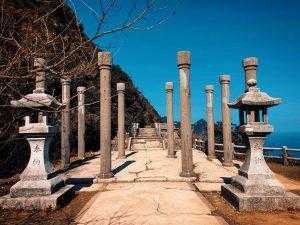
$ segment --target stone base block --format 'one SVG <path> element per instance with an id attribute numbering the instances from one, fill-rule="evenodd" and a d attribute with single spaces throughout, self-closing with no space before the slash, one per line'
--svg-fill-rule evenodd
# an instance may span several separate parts
<path id="1" fill-rule="evenodd" d="M 62 175 L 57 176 L 47 180 L 21 180 L 11 187 L 10 191 L 10 195 L 12 198 L 23 197 L 45 196 L 46 196 L 50 195 L 55 192 L 64 185 L 64 180 Z"/>
<path id="2" fill-rule="evenodd" d="M 225 184 L 221 186 L 221 195 L 229 202 L 239 211 L 266 211 L 279 210 L 296 209 L 300 209 L 300 196 L 286 191 L 284 195 L 247 195 L 236 188 L 230 184 Z"/>
<path id="3" fill-rule="evenodd" d="M 93 183 L 113 183 L 117 181 L 117 178 L 116 177 L 106 178 L 102 178 L 98 176 L 99 177 L 97 177 L 93 179 Z"/>
<path id="4" fill-rule="evenodd" d="M 25 197 L 19 197 L 13 198 L 8 195 L 4 196 L 0 198 L 0 204 L 1 208 L 6 209 L 13 209 L 34 210 L 40 210 L 53 209 L 51 210 L 57 209 L 61 207 L 70 201 L 75 193 L 75 186 L 73 185 L 66 185 L 53 194 L 47 196 Z"/>
<path id="5" fill-rule="evenodd" d="M 191 177 L 197 177 L 197 174 L 193 171 L 183 171 L 181 172 L 180 172 L 179 176 L 182 177 L 190 178 Z"/>

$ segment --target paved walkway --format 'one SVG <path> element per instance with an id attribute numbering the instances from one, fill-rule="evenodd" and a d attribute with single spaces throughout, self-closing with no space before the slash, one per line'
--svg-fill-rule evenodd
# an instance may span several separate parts
<path id="1" fill-rule="evenodd" d="M 197 151 L 193 151 L 195 170 L 199 175 L 195 182 L 187 182 L 191 180 L 179 176 L 181 164 L 180 159 L 180 153 L 177 154 L 179 158 L 171 159 L 166 157 L 166 152 L 162 150 L 154 150 L 152 151 L 126 152 L 128 158 L 118 161 L 116 152 L 113 153 L 112 158 L 113 171 L 115 176 L 111 183 L 101 183 L 101 181 L 88 187 L 84 187 L 79 191 L 94 191 L 98 193 L 89 201 L 76 218 L 77 224 L 142 224 L 151 225 L 194 224 L 211 225 L 228 224 L 221 218 L 211 214 L 211 207 L 198 190 L 220 190 L 220 187 L 223 182 L 223 177 L 229 177 L 237 173 L 236 168 L 226 168 L 222 167 L 219 161 L 208 161 L 204 153 Z M 93 180 L 99 172 L 100 158 L 99 156 L 91 160 L 87 161 L 81 166 L 74 168 L 67 173 L 68 178 L 74 181 L 80 182 L 80 180 Z"/>
<path id="2" fill-rule="evenodd" d="M 155 150 L 151 151 L 126 152 L 128 158 L 121 160 L 117 159 L 117 152 L 113 152 L 112 157 L 112 167 L 115 178 L 107 182 L 95 179 L 99 173 L 100 155 L 83 163 L 83 165 L 74 168 L 67 172 L 67 176 L 70 181 L 75 182 L 93 181 L 98 182 L 86 187 L 81 188 L 79 192 L 92 191 L 97 193 L 85 206 L 76 218 L 77 224 L 114 224 L 131 225 L 135 224 L 156 225 L 189 224 L 214 225 L 227 224 L 222 218 L 212 215 L 211 207 L 199 191 L 220 191 L 221 186 L 225 178 L 237 175 L 237 169 L 234 167 L 227 168 L 222 166 L 218 160 L 210 161 L 206 160 L 206 155 L 202 152 L 194 150 L 193 153 L 195 171 L 198 175 L 197 179 L 191 180 L 183 178 L 178 175 L 181 167 L 180 158 L 180 153 L 177 154 L 178 158 L 172 159 L 166 157 L 166 152 L 162 150 Z M 290 185 L 292 182 L 285 182 Z"/>
<path id="3" fill-rule="evenodd" d="M 179 173 L 181 169 L 181 164 L 180 153 L 177 153 L 178 157 L 174 159 L 166 158 L 166 151 L 153 150 L 155 151 L 147 151 L 131 152 L 133 151 L 126 152 L 128 158 L 121 160 L 117 159 L 117 155 L 115 151 L 112 155 L 112 168 L 115 175 L 114 181 L 118 182 L 163 181 L 188 181 L 191 179 L 186 179 L 179 176 Z M 224 178 L 234 176 L 237 172 L 236 167 L 224 168 L 218 160 L 210 161 L 206 160 L 206 155 L 202 152 L 194 150 L 193 152 L 193 156 L 195 168 L 194 170 L 199 176 L 197 180 L 203 183 L 215 183 L 220 185 L 222 183 Z M 67 176 L 71 179 L 92 179 L 96 177 L 99 172 L 100 158 L 99 156 L 96 158 L 86 162 L 81 166 L 73 169 L 67 172 Z"/>
<path id="4" fill-rule="evenodd" d="M 227 224 L 222 218 L 212 215 L 210 205 L 192 184 L 184 182 L 136 182 L 134 183 L 125 183 L 93 184 L 93 191 L 99 191 L 94 197 L 81 211 L 76 220 L 78 224 L 89 224 L 93 225 L 100 224 L 120 224 L 125 225 L 129 224 L 160 225 L 191 225 L 195 224 L 208 225 Z"/>

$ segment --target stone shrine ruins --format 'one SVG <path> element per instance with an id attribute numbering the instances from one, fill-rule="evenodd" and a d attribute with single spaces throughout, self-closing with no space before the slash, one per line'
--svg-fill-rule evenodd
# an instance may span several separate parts
<path id="1" fill-rule="evenodd" d="M 124 191 L 131 198 L 127 200 L 121 192 L 116 192 L 115 196 L 101 196 L 94 201 L 82 216 L 76 219 L 79 224 L 87 222 L 90 214 L 106 222 L 115 209 L 107 207 L 106 211 L 97 211 L 97 207 L 105 207 L 101 203 L 118 198 L 124 206 L 129 206 L 131 201 L 135 204 L 140 205 L 140 209 L 136 209 L 136 214 L 128 217 L 141 222 L 145 220 L 143 213 L 150 212 L 148 198 L 142 195 L 136 196 L 138 192 L 155 196 L 156 191 L 163 200 L 172 198 L 177 210 L 190 213 L 205 209 L 208 213 L 197 216 L 182 216 L 186 224 L 199 224 L 202 220 L 209 224 L 226 224 L 222 218 L 210 214 L 210 210 L 196 194 L 178 193 L 181 197 L 169 191 L 165 191 L 160 188 L 190 188 L 191 184 L 199 190 L 221 191 L 221 195 L 239 211 L 261 211 L 294 209 L 299 208 L 300 197 L 288 191 L 276 178 L 266 163 L 263 153 L 264 141 L 274 130 L 268 118 L 268 108 L 281 104 L 281 99 L 272 97 L 259 89 L 256 74 L 258 60 L 254 57 L 243 59 L 245 75 L 245 91 L 233 102 L 229 101 L 230 75 L 219 75 L 222 100 L 221 105 L 223 141 L 223 157 L 217 157 L 215 146 L 213 96 L 215 88 L 211 85 L 205 85 L 207 121 L 207 144 L 201 152 L 195 145 L 191 124 L 190 81 L 192 60 L 190 51 L 179 51 L 177 55 L 177 59 L 179 87 L 181 120 L 179 128 L 174 126 L 174 81 L 167 81 L 161 92 L 166 94 L 166 123 L 154 123 L 141 128 L 138 122 L 133 124 L 130 134 L 125 128 L 125 105 L 126 83 L 117 83 L 118 115 L 117 148 L 112 151 L 111 122 L 111 75 L 112 57 L 110 52 L 98 52 L 98 65 L 100 77 L 100 153 L 89 159 L 85 156 L 85 97 L 86 87 L 77 86 L 78 108 L 78 138 L 77 167 L 71 167 L 69 138 L 70 132 L 70 85 L 73 81 L 65 77 L 61 79 L 62 91 L 61 102 L 49 94 L 45 88 L 46 62 L 41 58 L 34 59 L 34 65 L 37 69 L 35 90 L 21 99 L 10 102 L 12 107 L 26 108 L 34 112 L 24 118 L 24 125 L 19 128 L 19 133 L 28 141 L 30 148 L 30 159 L 18 182 L 11 187 L 9 194 L 0 198 L 0 207 L 6 209 L 40 210 L 59 209 L 70 202 L 76 191 L 76 186 L 88 182 L 93 190 L 103 183 L 113 190 L 120 185 L 135 184 L 134 192 Z M 246 141 L 246 157 L 243 162 L 234 158 L 234 146 L 231 135 L 231 108 L 239 110 L 240 120 L 239 129 Z M 61 129 L 61 169 L 55 171 L 49 158 L 51 140 L 57 129 Z M 55 126 L 52 108 L 61 108 L 61 127 Z M 153 224 L 162 218 L 150 216 L 147 221 Z M 166 201 L 163 206 L 166 211 L 170 213 L 172 208 Z M 143 198 L 144 203 L 134 203 L 136 198 Z M 180 208 L 182 204 L 186 204 L 187 208 Z M 167 218 L 170 223 L 174 218 Z M 235 164 L 241 165 L 238 169 Z"/>

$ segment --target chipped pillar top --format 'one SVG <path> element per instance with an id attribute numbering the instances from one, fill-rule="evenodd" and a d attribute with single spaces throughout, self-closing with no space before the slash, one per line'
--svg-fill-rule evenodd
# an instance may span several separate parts
<path id="1" fill-rule="evenodd" d="M 62 85 L 69 85 L 71 81 L 71 79 L 67 77 L 63 77 L 62 79 L 61 77 L 61 81 Z"/>
<path id="2" fill-rule="evenodd" d="M 214 86 L 212 85 L 206 85 L 205 88 L 206 93 L 212 93 L 214 90 Z"/>
<path id="3" fill-rule="evenodd" d="M 173 91 L 173 82 L 166 82 L 165 87 L 166 91 Z"/>
<path id="4" fill-rule="evenodd" d="M 81 94 L 85 92 L 86 90 L 86 88 L 82 86 L 78 86 L 77 88 L 77 92 L 79 92 Z"/>
<path id="5" fill-rule="evenodd" d="M 44 93 L 45 91 L 45 60 L 42 58 L 35 58 L 33 63 L 36 71 L 36 86 L 34 91 L 32 92 L 35 93 Z"/>
<path id="6" fill-rule="evenodd" d="M 221 74 L 219 78 L 220 84 L 226 84 L 230 83 L 230 76 L 228 75 L 222 74 L 222 76 Z"/>
<path id="7" fill-rule="evenodd" d="M 256 76 L 256 72 L 258 64 L 258 59 L 255 57 L 248 57 L 243 60 L 243 65 L 245 73 L 245 81 L 246 91 L 249 87 L 248 83 L 256 83 L 257 79 Z"/>
<path id="8" fill-rule="evenodd" d="M 110 52 L 99 52 L 98 55 L 98 66 L 103 67 L 111 67 L 112 65 L 112 57 Z"/>
<path id="9" fill-rule="evenodd" d="M 191 52 L 189 51 L 178 51 L 177 54 L 177 66 L 180 68 L 190 68 L 191 62 Z"/>
<path id="10" fill-rule="evenodd" d="M 120 92 L 124 92 L 125 90 L 125 83 L 117 83 L 117 91 Z"/>

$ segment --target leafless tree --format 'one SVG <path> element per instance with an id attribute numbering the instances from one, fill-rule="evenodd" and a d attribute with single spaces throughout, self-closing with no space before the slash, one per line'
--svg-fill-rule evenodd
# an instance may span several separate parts
<path id="1" fill-rule="evenodd" d="M 38 57 L 46 60 L 47 82 L 51 86 L 57 86 L 59 77 L 69 77 L 75 80 L 79 77 L 97 75 L 97 52 L 106 48 L 101 44 L 103 38 L 110 37 L 115 34 L 138 30 L 142 31 L 149 30 L 167 21 L 173 13 L 174 9 L 169 6 L 168 0 L 49 0 L 0 0 L 0 119 L 0 150 L 7 147 L 3 143 L 15 138 L 20 119 L 24 116 L 24 111 L 16 110 L 10 107 L 10 100 L 18 99 L 33 91 L 36 70 L 33 66 L 33 59 Z M 79 16 L 84 12 L 92 16 L 94 30 L 87 35 L 81 24 L 83 18 Z M 97 103 L 96 99 L 92 99 L 91 103 Z"/>

